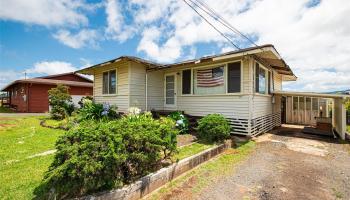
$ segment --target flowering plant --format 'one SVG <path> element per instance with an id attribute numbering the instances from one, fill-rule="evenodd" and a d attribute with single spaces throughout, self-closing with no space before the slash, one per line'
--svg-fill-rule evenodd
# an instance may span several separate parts
<path id="1" fill-rule="evenodd" d="M 174 120 L 175 120 L 176 124 L 176 128 L 180 131 L 180 134 L 184 134 L 188 132 L 189 128 L 189 122 L 186 116 L 184 116 L 180 111 L 176 111 L 171 113 L 170 113 L 168 117 L 169 117 Z"/>

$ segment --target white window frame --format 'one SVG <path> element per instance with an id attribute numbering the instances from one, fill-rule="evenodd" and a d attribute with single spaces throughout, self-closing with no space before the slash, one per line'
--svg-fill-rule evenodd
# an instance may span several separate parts
<path id="1" fill-rule="evenodd" d="M 102 71 L 102 88 L 101 92 L 103 96 L 113 96 L 118 94 L 118 72 L 117 68 L 112 68 L 114 69 L 110 69 L 108 70 Z M 110 71 L 114 71 L 115 70 L 116 86 L 116 90 L 114 94 L 110 94 L 109 91 L 109 80 L 110 76 L 109 75 Z M 104 85 L 103 78 L 103 74 L 106 72 L 108 72 L 108 82 L 107 87 L 108 93 L 103 93 L 103 88 L 104 90 L 103 83 Z"/>

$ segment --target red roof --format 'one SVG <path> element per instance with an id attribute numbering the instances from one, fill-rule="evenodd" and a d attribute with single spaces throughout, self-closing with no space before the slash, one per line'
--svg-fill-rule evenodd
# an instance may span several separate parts
<path id="1" fill-rule="evenodd" d="M 36 78 L 33 78 L 29 79 L 22 79 L 14 81 L 3 88 L 1 91 L 5 91 L 13 85 L 19 83 L 31 83 L 40 84 L 51 85 L 55 85 L 62 84 L 67 86 L 84 87 L 93 87 L 93 83 L 83 82 L 74 81 L 58 80 L 52 79 Z"/>

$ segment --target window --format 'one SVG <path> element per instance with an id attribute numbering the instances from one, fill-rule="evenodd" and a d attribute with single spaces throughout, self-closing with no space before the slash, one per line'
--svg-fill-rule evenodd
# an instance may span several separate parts
<path id="1" fill-rule="evenodd" d="M 194 85 L 193 90 L 194 88 L 194 94 L 222 94 L 226 93 L 224 75 L 224 66 L 216 66 L 216 67 L 194 70 Z"/>
<path id="2" fill-rule="evenodd" d="M 116 81 L 117 83 L 116 76 L 116 70 L 112 70 L 103 73 L 103 94 L 116 94 Z"/>
<path id="3" fill-rule="evenodd" d="M 228 93 L 233 93 L 240 92 L 241 86 L 241 64 L 240 62 L 236 62 L 234 63 L 229 63 L 228 66 L 228 72 L 227 79 L 228 87 L 227 89 Z"/>
<path id="4" fill-rule="evenodd" d="M 256 63 L 255 72 L 255 77 L 256 81 L 255 82 L 256 86 L 255 88 L 257 93 L 264 94 L 266 94 L 266 70 L 264 68 L 260 67 L 259 63 Z"/>
<path id="5" fill-rule="evenodd" d="M 192 80 L 191 75 L 191 70 L 189 69 L 190 70 L 186 70 L 182 71 L 182 94 L 191 94 L 191 84 Z"/>

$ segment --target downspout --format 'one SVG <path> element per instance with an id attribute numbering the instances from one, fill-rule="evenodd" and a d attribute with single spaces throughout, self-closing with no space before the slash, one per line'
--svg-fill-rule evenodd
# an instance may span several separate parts
<path id="1" fill-rule="evenodd" d="M 145 108 L 146 106 L 145 110 L 148 111 L 148 77 L 147 70 L 146 68 L 145 79 Z"/>

